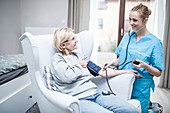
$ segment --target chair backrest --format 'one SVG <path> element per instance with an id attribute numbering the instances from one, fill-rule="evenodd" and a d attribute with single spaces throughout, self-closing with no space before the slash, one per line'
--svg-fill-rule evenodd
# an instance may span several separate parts
<path id="1" fill-rule="evenodd" d="M 35 79 L 36 78 L 32 77 L 36 71 L 40 71 L 42 75 L 44 71 L 44 66 L 46 65 L 50 65 L 51 63 L 51 59 L 55 52 L 57 52 L 53 45 L 53 34 L 47 35 L 40 35 L 34 36 L 31 34 L 27 32 L 20 37 L 20 39 L 22 46 L 25 57 L 29 72 L 31 73 L 31 78 L 33 82 Z M 78 34 L 78 51 L 85 55 L 86 56 L 90 58 L 93 48 L 93 36 L 91 32 L 87 31 L 83 31 L 79 33 Z"/>

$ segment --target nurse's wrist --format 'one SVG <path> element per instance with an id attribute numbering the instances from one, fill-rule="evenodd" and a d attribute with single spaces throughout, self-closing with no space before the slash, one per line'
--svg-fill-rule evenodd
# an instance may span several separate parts
<path id="1" fill-rule="evenodd" d="M 143 62 L 142 65 L 143 69 L 144 67 L 146 70 L 149 65 L 147 63 Z"/>

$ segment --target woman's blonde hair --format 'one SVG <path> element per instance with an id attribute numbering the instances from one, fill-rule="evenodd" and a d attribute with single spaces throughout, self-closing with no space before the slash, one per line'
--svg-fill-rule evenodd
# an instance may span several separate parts
<path id="1" fill-rule="evenodd" d="M 57 29 L 56 29 L 54 33 L 54 37 L 53 42 L 54 42 L 54 46 L 58 51 L 63 53 L 65 51 L 61 48 L 61 44 L 62 44 L 67 41 L 70 40 L 71 36 L 74 34 L 72 29 L 70 28 L 59 28 Z"/>
<path id="2" fill-rule="evenodd" d="M 149 18 L 149 15 L 151 15 L 151 10 L 146 6 L 141 3 L 140 4 L 132 8 L 131 11 L 135 11 L 139 12 L 141 18 L 144 19 Z"/>

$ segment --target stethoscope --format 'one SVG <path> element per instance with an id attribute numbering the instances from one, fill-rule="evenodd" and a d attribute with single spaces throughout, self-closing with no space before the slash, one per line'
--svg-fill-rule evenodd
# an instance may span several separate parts
<path id="1" fill-rule="evenodd" d="M 120 64 L 116 66 L 112 64 L 107 67 L 114 69 L 118 69 L 119 68 L 119 70 L 123 69 L 126 65 L 132 62 L 137 65 L 140 63 L 141 62 L 139 62 L 135 60 L 130 61 L 126 62 L 128 54 L 128 50 L 131 38 L 134 34 L 138 34 L 136 33 L 138 32 L 146 26 L 144 24 L 141 28 L 136 31 L 129 32 L 131 31 L 128 32 L 129 38 L 126 48 L 126 55 L 124 61 Z M 101 93 L 104 95 L 110 95 L 111 94 L 116 95 L 112 90 L 108 80 L 107 68 L 104 68 L 104 69 L 106 72 L 106 80 L 108 87 L 110 91 L 107 91 Z M 121 66 L 123 65 L 124 66 L 120 68 L 118 67 Z M 141 77 L 140 75 L 139 77 Z"/>
<path id="2" fill-rule="evenodd" d="M 128 35 L 129 35 L 129 40 L 126 47 L 126 55 L 124 61 L 122 63 L 115 66 L 114 64 L 109 65 L 108 67 L 112 68 L 112 69 L 119 69 L 120 70 L 124 68 L 128 64 L 130 63 L 133 62 L 134 64 L 137 64 L 138 66 L 139 62 L 135 60 L 129 61 L 127 63 L 126 60 L 127 60 L 127 55 L 128 55 L 129 42 L 130 43 L 131 38 L 134 34 L 136 34 L 140 31 L 145 27 L 145 24 L 140 28 L 137 31 L 131 31 L 131 32 L 129 30 Z M 122 66 L 120 69 L 119 66 Z M 126 62 L 126 63 L 125 62 Z M 123 65 L 123 66 L 122 65 Z"/>
<path id="3" fill-rule="evenodd" d="M 107 66 L 113 69 L 118 69 L 118 67 L 124 65 L 122 68 L 119 68 L 120 70 L 124 68 L 126 65 L 132 62 L 135 62 L 135 61 L 129 61 L 129 62 L 126 62 L 127 59 L 127 56 L 128 56 L 128 47 L 129 47 L 129 43 L 130 43 L 131 38 L 134 34 L 136 34 L 136 32 L 132 32 L 132 33 L 128 32 L 128 35 L 129 35 L 129 39 L 126 47 L 126 55 L 124 61 L 122 63 L 116 66 L 115 66 L 111 64 L 111 65 Z M 116 95 L 111 88 L 110 84 L 109 85 L 108 74 L 107 74 L 107 68 L 104 68 L 105 71 L 106 72 L 106 81 L 109 89 L 109 91 L 102 91 L 102 93 L 103 95 L 110 95 L 110 94 Z M 126 63 L 125 62 L 126 62 Z"/>
<path id="4" fill-rule="evenodd" d="M 135 34 L 137 35 L 137 32 L 141 31 L 145 26 L 145 23 L 143 26 L 136 31 L 129 32 L 131 31 L 128 32 L 129 38 L 128 45 L 127 43 L 126 50 L 126 55 L 124 60 L 123 63 L 120 64 L 116 66 L 116 69 L 118 69 L 118 67 L 124 65 L 123 67 L 119 68 L 119 70 L 123 69 L 126 65 L 132 62 L 137 65 L 139 64 L 139 62 L 135 60 L 129 61 L 126 63 L 125 63 L 127 59 L 128 51 L 129 44 L 132 36 Z"/>
<path id="5" fill-rule="evenodd" d="M 135 61 L 128 61 L 127 63 L 126 60 L 127 60 L 127 56 L 128 56 L 128 48 L 129 48 L 130 41 L 132 36 L 137 33 L 136 32 L 132 32 L 132 33 L 128 32 L 128 35 L 129 35 L 129 39 L 126 47 L 126 54 L 125 54 L 126 55 L 124 61 L 122 63 L 115 66 L 115 65 L 112 64 L 108 66 L 113 69 L 119 69 L 120 70 L 123 69 L 128 64 Z M 119 67 L 122 66 L 121 68 L 118 68 Z M 126 62 L 126 63 L 125 62 Z M 123 65 L 123 66 L 122 66 Z"/>

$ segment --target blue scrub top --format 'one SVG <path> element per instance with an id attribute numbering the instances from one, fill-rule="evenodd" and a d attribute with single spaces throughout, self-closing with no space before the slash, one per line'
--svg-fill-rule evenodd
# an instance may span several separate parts
<path id="1" fill-rule="evenodd" d="M 152 34 L 148 34 L 144 36 L 138 41 L 136 41 L 136 34 L 133 34 L 131 37 L 128 49 L 127 55 L 127 59 L 125 63 L 133 60 L 138 59 L 160 70 L 164 70 L 164 60 L 162 44 L 161 40 L 160 40 L 155 36 Z M 148 96 L 150 95 L 148 91 L 145 90 L 151 90 L 150 89 L 151 86 L 154 91 L 154 86 L 153 77 L 152 75 L 148 73 L 148 71 L 143 68 L 135 69 L 132 64 L 133 63 L 129 63 L 123 68 L 124 70 L 129 69 L 137 70 L 139 75 L 143 76 L 142 77 L 141 79 L 136 79 L 134 85 L 134 89 L 137 88 L 135 89 L 141 90 L 141 94 L 135 94 L 135 92 L 134 91 L 134 95 L 145 97 L 143 96 Z M 124 62 L 126 55 L 126 50 L 128 42 L 130 37 L 128 33 L 126 34 L 125 34 L 120 43 L 118 47 L 115 52 L 118 57 L 119 55 L 119 64 L 123 64 L 121 63 Z M 121 69 L 123 65 L 118 67 Z M 145 93 L 144 90 L 147 92 Z M 147 93 L 148 94 L 148 95 L 145 94 Z"/>

